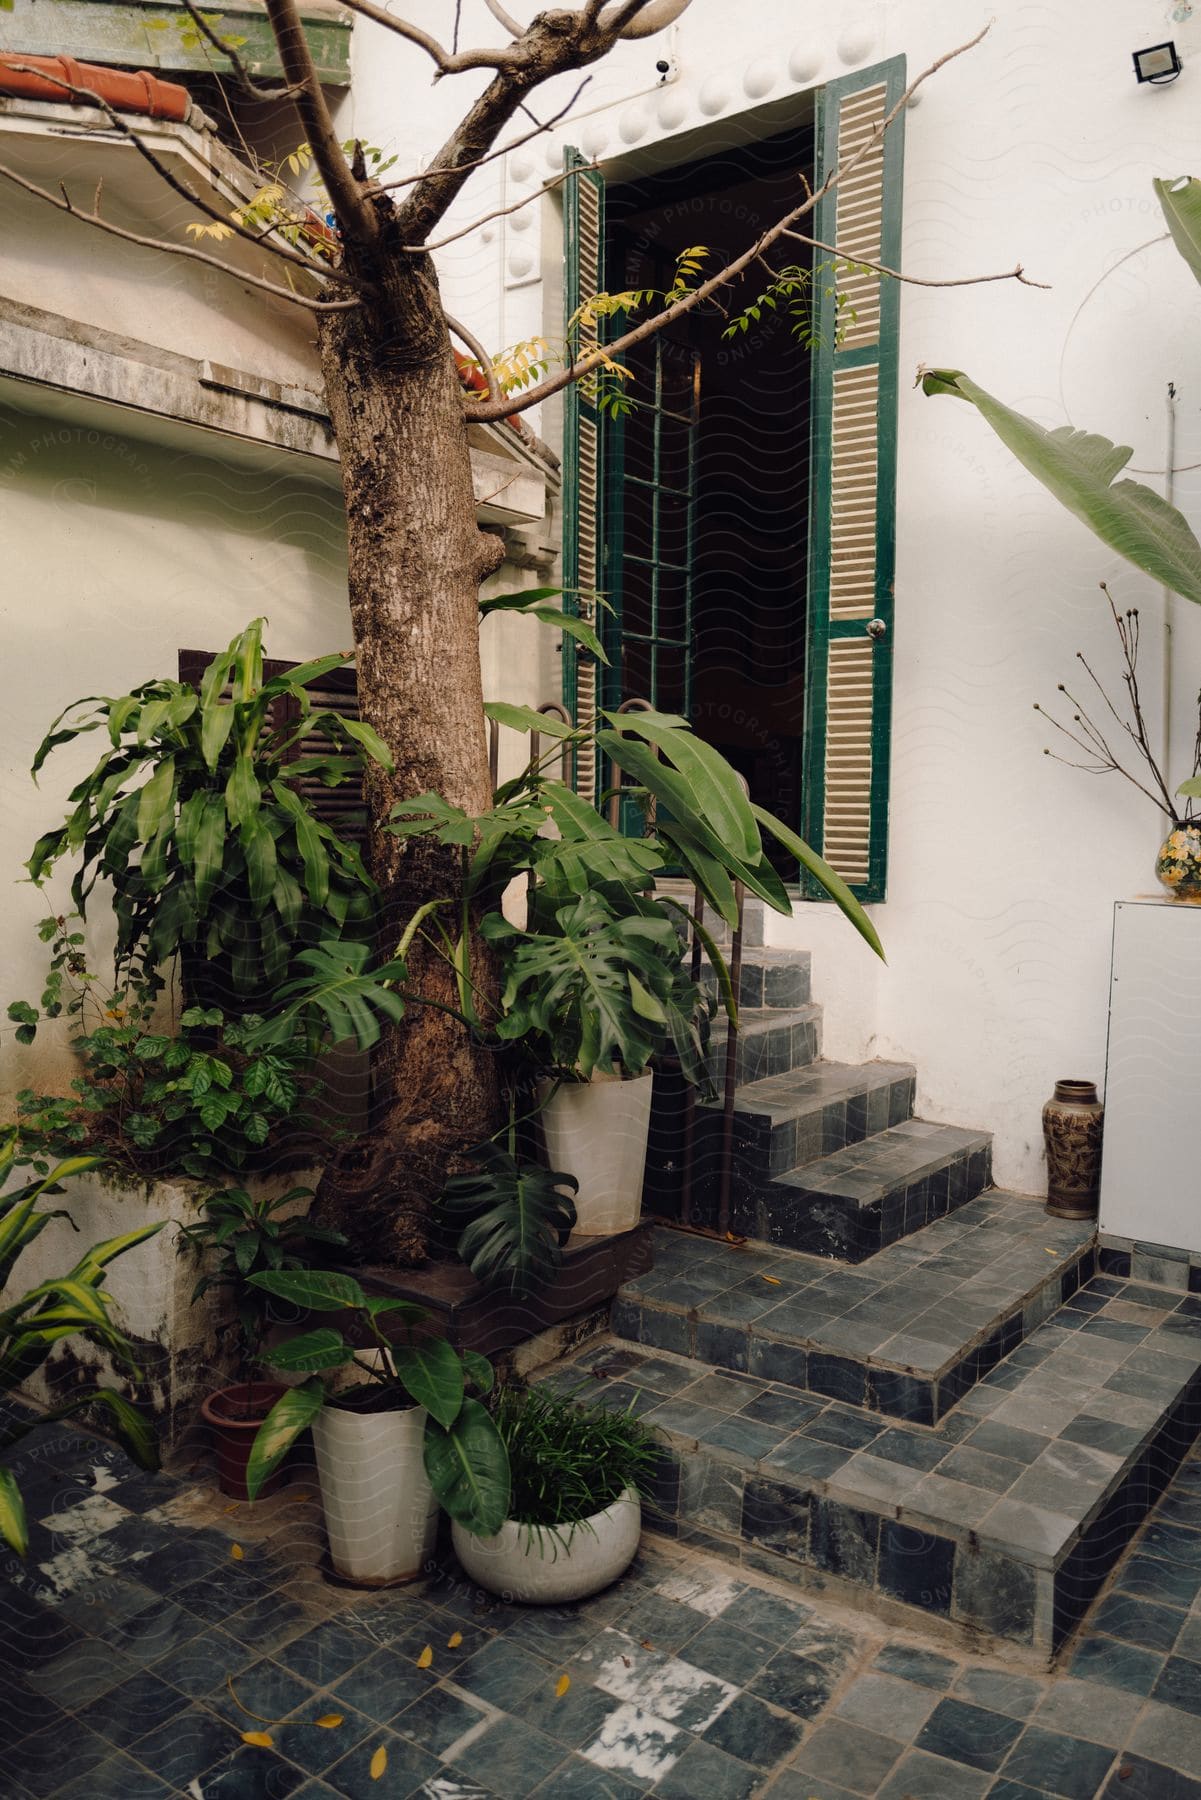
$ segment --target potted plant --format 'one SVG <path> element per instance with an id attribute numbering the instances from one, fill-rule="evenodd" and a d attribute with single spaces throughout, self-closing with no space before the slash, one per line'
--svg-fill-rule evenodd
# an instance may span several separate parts
<path id="1" fill-rule="evenodd" d="M 639 1218 L 650 1112 L 652 1060 L 670 1052 L 691 1082 L 708 1084 L 705 1056 L 712 1001 L 683 964 L 684 935 L 695 930 L 716 973 L 721 1004 L 736 1023 L 735 999 L 724 958 L 696 912 L 654 889 L 656 878 L 682 870 L 710 908 L 731 927 L 737 923 L 739 886 L 787 915 L 790 899 L 764 848 L 763 833 L 771 834 L 815 877 L 879 954 L 877 934 L 845 884 L 789 827 L 749 801 L 733 768 L 679 718 L 650 711 L 606 714 L 608 728 L 581 731 L 527 708 L 491 703 L 485 710 L 500 725 L 553 738 L 550 755 L 535 754 L 522 774 L 500 787 L 492 810 L 473 819 L 432 793 L 396 807 L 389 828 L 401 836 L 434 835 L 447 844 L 472 845 L 468 900 L 482 916 L 480 931 L 501 962 L 500 1010 L 494 1021 L 480 1015 L 464 954 L 465 935 L 454 936 L 433 918 L 422 929 L 442 930 L 444 952 L 460 971 L 460 1004 L 466 1019 L 511 1052 L 510 1079 L 518 1093 L 540 1084 L 541 1121 L 549 1167 L 569 1169 L 578 1179 L 576 1231 L 583 1236 L 626 1229 Z M 631 778 L 620 793 L 644 810 L 645 836 L 627 837 L 563 782 L 547 776 L 546 763 L 591 736 L 597 753 Z M 514 877 L 525 877 L 525 921 L 515 923 L 502 906 Z"/>
<path id="2" fill-rule="evenodd" d="M 269 1368 L 307 1376 L 277 1401 L 255 1438 L 247 1468 L 247 1487 L 253 1499 L 301 1432 L 311 1426 L 332 1563 L 338 1576 L 363 1585 L 387 1585 L 417 1579 L 432 1554 L 439 1505 L 453 1518 L 489 1535 L 499 1528 L 509 1508 L 509 1472 L 503 1441 L 480 1398 L 492 1389 L 493 1372 L 486 1358 L 470 1351 L 459 1352 L 430 1330 L 426 1309 L 399 1298 L 368 1297 L 354 1277 L 336 1272 L 275 1270 L 254 1274 L 250 1284 L 295 1308 L 348 1315 L 353 1340 L 332 1326 L 317 1327 L 263 1354 Z M 330 1376 L 355 1368 L 366 1378 L 349 1387 L 334 1388 Z"/>
<path id="3" fill-rule="evenodd" d="M 536 1604 L 561 1604 L 595 1594 L 623 1574 L 638 1548 L 641 1526 L 641 1496 L 658 1455 L 650 1432 L 630 1413 L 614 1413 L 534 1390 L 504 1389 L 493 1413 L 509 1459 L 512 1493 L 508 1516 L 498 1532 L 488 1535 L 459 1520 L 453 1526 L 453 1546 L 466 1573 L 483 1588 L 507 1598 Z"/>
<path id="4" fill-rule="evenodd" d="M 0 1290 L 5 1302 L 0 1317 L 0 1395 L 19 1394 L 35 1381 L 56 1348 L 72 1337 L 84 1335 L 117 1365 L 137 1375 L 132 1346 L 111 1317 L 111 1300 L 102 1287 L 106 1270 L 115 1260 L 162 1229 L 160 1224 L 147 1225 L 90 1247 L 67 1273 L 43 1279 L 19 1296 L 9 1291 L 14 1267 L 22 1252 L 57 1218 L 75 1226 L 65 1210 L 39 1210 L 39 1200 L 63 1193 L 63 1181 L 94 1167 L 95 1157 L 82 1156 L 65 1160 L 35 1179 L 8 1189 L 8 1181 L 17 1163 L 16 1134 L 9 1128 L 0 1139 L 0 1201 Z M 72 1394 L 69 1400 L 22 1421 L 9 1414 L 0 1430 L 0 1450 L 9 1449 L 36 1427 L 95 1406 L 106 1410 L 113 1426 L 139 1464 L 148 1470 L 159 1467 L 153 1428 L 126 1396 L 110 1387 L 89 1383 Z M 0 1464 L 0 1536 L 21 1556 L 28 1548 L 28 1524 L 18 1482 L 12 1470 Z"/>
<path id="5" fill-rule="evenodd" d="M 206 1395 L 200 1411 L 210 1429 L 220 1490 L 234 1498 L 247 1500 L 246 1467 L 257 1430 L 286 1389 L 280 1382 L 255 1379 L 266 1335 L 270 1298 L 251 1278 L 264 1271 L 307 1269 L 318 1246 L 333 1248 L 346 1244 L 342 1234 L 312 1224 L 295 1206 L 312 1198 L 312 1189 L 300 1185 L 276 1196 L 253 1196 L 243 1188 L 230 1188 L 204 1198 L 202 1219 L 179 1228 L 178 1249 L 208 1262 L 191 1293 L 193 1305 L 211 1290 L 223 1290 L 232 1301 L 239 1379 Z M 259 1491 L 272 1492 L 283 1481 L 282 1466 Z"/>
<path id="6" fill-rule="evenodd" d="M 82 923 L 64 913 L 42 923 L 52 962 L 39 1008 L 20 1000 L 7 1007 L 19 1043 L 31 1043 L 46 1020 L 66 1024 L 80 1068 L 67 1093 L 19 1095 L 23 1144 L 43 1155 L 95 1152 L 84 1198 L 91 1217 L 106 1223 L 129 1206 L 160 1223 L 192 1216 L 199 1179 L 211 1189 L 238 1184 L 258 1194 L 293 1185 L 281 1170 L 310 1172 L 345 1131 L 323 1102 L 317 1059 L 331 1039 L 378 1036 L 379 1020 L 404 1013 L 389 967 L 361 980 L 373 958 L 375 888 L 356 845 L 316 817 L 300 784 L 360 782 L 367 762 L 390 766 L 387 751 L 366 724 L 314 706 L 308 687 L 349 657 L 338 653 L 265 680 L 259 619 L 210 664 L 198 688 L 173 680 L 150 681 L 123 697 L 83 700 L 56 721 L 34 758 L 34 774 L 57 747 L 94 732 L 104 753 L 71 793 L 69 818 L 38 841 L 27 867 L 39 884 L 64 860 L 74 860 L 72 894 L 81 919 L 100 878 L 116 924 L 116 967 L 106 980 L 91 970 Z M 190 1426 L 210 1345 L 189 1307 L 187 1274 L 164 1238 L 147 1281 L 122 1296 L 132 1333 L 158 1350 L 153 1401 L 166 1435 Z M 296 979 L 307 984 L 305 1005 L 271 1021 Z M 326 748 L 308 755 L 314 735 Z"/>

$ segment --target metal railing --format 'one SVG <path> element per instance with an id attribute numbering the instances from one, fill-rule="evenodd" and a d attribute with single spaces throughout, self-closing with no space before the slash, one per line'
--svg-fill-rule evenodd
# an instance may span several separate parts
<path id="1" fill-rule="evenodd" d="M 732 1178 L 735 1094 L 737 1082 L 737 1049 L 739 1026 L 734 1018 L 727 1023 L 722 1095 L 717 1231 L 724 1236 L 729 1230 Z M 689 1081 L 686 1086 L 683 1128 L 683 1161 L 681 1174 L 680 1225 L 693 1226 L 693 1191 L 695 1176 L 697 1107 L 695 1086 Z M 686 952 L 692 982 L 700 985 L 705 946 L 696 927 L 705 925 L 705 899 L 699 887 L 694 887 Z M 745 889 L 741 880 L 734 883 L 736 919 L 732 932 L 728 966 L 733 994 L 737 1000 L 741 982 Z M 610 788 L 606 811 L 609 825 L 620 830 L 624 775 L 619 765 L 610 757 Z M 499 724 L 489 721 L 489 761 L 493 787 L 497 786 L 499 769 Z M 561 703 L 549 700 L 537 710 L 573 728 L 572 716 Z M 651 702 L 636 696 L 621 703 L 618 713 L 653 710 Z M 561 779 L 570 781 L 571 747 L 565 740 L 561 758 Z M 530 731 L 530 760 L 535 763 L 541 754 L 541 732 Z M 652 795 L 647 808 L 647 823 L 653 826 L 655 801 Z"/>

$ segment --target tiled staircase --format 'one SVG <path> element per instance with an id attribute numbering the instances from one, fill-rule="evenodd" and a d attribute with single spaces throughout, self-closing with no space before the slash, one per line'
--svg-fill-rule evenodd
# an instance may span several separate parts
<path id="1" fill-rule="evenodd" d="M 989 1184 L 990 1135 L 913 1119 L 915 1072 L 910 1065 L 875 1061 L 850 1066 L 820 1057 L 821 1011 L 811 1002 L 809 954 L 762 947 L 763 905 L 748 903 L 739 994 L 740 1015 L 729 1226 L 738 1234 L 855 1263 L 962 1205 Z M 692 1202 L 694 1219 L 711 1224 L 718 1218 L 723 1112 L 720 1105 L 698 1108 Z M 679 1165 L 678 1143 L 668 1126 L 651 1148 L 646 1203 L 651 1210 L 676 1211 L 676 1192 L 664 1177 Z M 721 1087 L 727 1055 L 722 1015 L 715 1024 L 710 1068 Z"/>
<path id="2" fill-rule="evenodd" d="M 839 1593 L 914 1623 L 935 1619 L 973 1639 L 998 1640 L 1045 1664 L 1069 1635 L 1201 1428 L 1201 1298 L 1100 1273 L 1092 1226 L 1050 1220 L 1037 1200 L 991 1189 L 986 1136 L 912 1120 L 913 1071 L 890 1064 L 846 1068 L 815 1061 L 818 1020 L 808 998 L 808 959 L 750 947 L 743 967 L 749 1041 L 740 1047 L 733 1224 L 745 1244 L 664 1229 L 654 1232 L 654 1267 L 620 1289 L 608 1334 L 544 1375 L 553 1386 L 644 1415 L 665 1445 L 648 1522 L 743 1565 Z M 705 1167 L 701 1211 L 712 1217 L 712 1168 Z"/>

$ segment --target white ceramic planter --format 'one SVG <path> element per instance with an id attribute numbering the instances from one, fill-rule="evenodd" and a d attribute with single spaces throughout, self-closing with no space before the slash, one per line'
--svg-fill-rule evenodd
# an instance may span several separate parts
<path id="1" fill-rule="evenodd" d="M 635 1226 L 640 1218 L 654 1077 L 648 1073 L 630 1080 L 597 1075 L 588 1083 L 562 1084 L 544 1106 L 540 1114 L 549 1168 L 574 1174 L 580 1183 L 575 1199 L 578 1221 L 571 1239 L 622 1232 Z"/>
<path id="2" fill-rule="evenodd" d="M 327 1533 L 334 1570 L 343 1578 L 366 1585 L 397 1583 L 418 1578 L 433 1554 L 439 1507 L 424 1468 L 423 1447 L 426 1412 L 421 1408 L 375 1413 L 352 1411 L 328 1404 L 318 1416 L 312 1428 Z"/>
<path id="3" fill-rule="evenodd" d="M 456 1522 L 452 1532 L 454 1549 L 467 1575 L 489 1592 L 524 1603 L 563 1604 L 597 1593 L 623 1574 L 637 1551 L 641 1527 L 641 1503 L 635 1491 L 629 1488 L 613 1505 L 584 1521 L 550 1531 L 508 1520 L 493 1538 L 478 1537 Z"/>

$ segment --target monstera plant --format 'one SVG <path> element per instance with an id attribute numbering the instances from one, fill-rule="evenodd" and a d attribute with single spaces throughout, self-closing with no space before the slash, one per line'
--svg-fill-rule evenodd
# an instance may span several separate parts
<path id="1" fill-rule="evenodd" d="M 683 966 L 687 930 L 697 931 L 717 976 L 719 997 L 729 1019 L 737 1020 L 736 1003 L 725 961 L 702 919 L 685 904 L 653 888 L 658 877 L 683 873 L 713 913 L 732 928 L 738 923 L 738 890 L 754 894 L 786 917 L 791 911 L 787 890 L 764 850 L 764 833 L 774 837 L 815 877 L 873 949 L 881 954 L 875 929 L 843 880 L 784 823 L 750 802 L 735 770 L 680 717 L 651 711 L 605 714 L 591 747 L 624 777 L 621 796 L 643 810 L 643 835 L 624 835 L 562 781 L 548 776 L 547 764 L 594 735 L 523 707 L 493 704 L 485 710 L 504 727 L 552 737 L 552 747 L 499 789 L 491 811 L 473 818 L 430 793 L 394 810 L 390 828 L 402 836 L 433 835 L 469 856 L 468 903 L 484 912 L 481 932 L 501 963 L 498 1016 L 479 1010 L 462 921 L 451 927 L 435 913 L 425 922 L 458 972 L 462 1014 L 507 1050 L 510 1081 L 520 1094 L 542 1083 L 538 1100 L 549 1165 L 578 1177 L 576 1233 L 588 1235 L 622 1229 L 637 1217 L 649 1122 L 651 1063 L 668 1053 L 688 1079 L 704 1089 L 711 1000 Z M 478 1182 L 450 1190 L 457 1207 L 471 1194 L 478 1227 L 494 1159 L 487 1159 Z M 525 920 L 507 917 L 501 903 L 516 877 L 526 885 Z M 541 1267 L 554 1267 L 562 1221 L 547 1222 Z"/>

